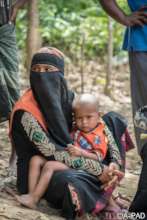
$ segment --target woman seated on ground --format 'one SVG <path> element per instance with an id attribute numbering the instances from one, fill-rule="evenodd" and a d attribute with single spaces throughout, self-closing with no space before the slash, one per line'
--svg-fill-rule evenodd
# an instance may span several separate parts
<path id="1" fill-rule="evenodd" d="M 104 132 L 107 138 L 108 146 L 107 153 L 105 159 L 105 166 L 102 162 L 99 156 L 87 158 L 82 155 L 74 155 L 73 150 L 73 141 L 70 135 L 72 124 L 72 103 L 74 96 L 72 92 L 68 90 L 64 76 L 64 63 L 63 54 L 58 50 L 54 48 L 42 48 L 32 59 L 30 78 L 31 89 L 26 92 L 16 104 L 11 115 L 10 128 L 10 136 L 17 155 L 17 186 L 18 190 L 22 195 L 32 191 L 36 185 L 36 178 L 39 173 L 36 167 L 35 169 L 38 173 L 33 172 L 29 178 L 29 168 L 32 156 L 39 156 L 43 157 L 45 161 L 50 161 L 54 160 L 62 162 L 72 169 L 67 169 L 63 171 L 55 172 L 43 197 L 56 208 L 62 208 L 62 215 L 68 219 L 75 219 L 76 214 L 81 215 L 87 213 L 97 214 L 107 206 L 110 199 L 119 174 L 123 175 L 125 155 L 125 143 L 121 141 L 127 136 L 126 129 L 126 125 L 118 114 L 114 113 L 109 113 L 103 117 Z M 39 167 L 40 171 L 44 164 L 38 164 L 38 159 L 33 166 Z M 117 169 L 112 171 L 113 167 L 111 163 L 117 163 Z M 106 185 L 107 191 L 103 189 L 102 185 Z"/>
<path id="2" fill-rule="evenodd" d="M 105 163 L 104 159 L 105 159 L 108 148 L 107 144 L 108 142 L 107 138 L 104 132 L 104 124 L 102 119 L 100 118 L 98 109 L 98 103 L 96 97 L 92 95 L 88 94 L 84 94 L 78 97 L 77 97 L 73 104 L 74 108 L 75 123 L 75 128 L 72 134 L 72 138 L 74 142 L 74 145 L 70 144 L 66 148 L 70 155 L 78 157 L 82 156 L 86 158 L 92 159 L 97 161 L 98 160 L 104 164 Z M 30 208 L 36 208 L 36 205 L 43 196 L 47 189 L 49 185 L 51 178 L 55 171 L 67 170 L 69 167 L 61 162 L 55 161 L 48 161 L 44 157 L 35 155 L 31 158 L 30 162 L 29 171 L 29 189 L 31 189 L 28 194 L 21 195 L 16 197 L 19 202 L 23 205 Z M 117 158 L 117 162 L 110 163 L 109 168 L 112 176 L 115 176 L 114 182 L 121 179 L 123 174 L 119 170 L 120 160 L 121 162 L 120 154 L 116 145 L 114 145 L 117 149 L 116 148 Z M 112 203 L 112 198 L 108 201 L 111 206 L 115 206 L 117 208 L 116 204 Z M 35 165 L 38 164 L 38 167 Z M 42 166 L 42 170 L 40 169 Z M 32 180 L 32 176 L 34 177 Z"/>

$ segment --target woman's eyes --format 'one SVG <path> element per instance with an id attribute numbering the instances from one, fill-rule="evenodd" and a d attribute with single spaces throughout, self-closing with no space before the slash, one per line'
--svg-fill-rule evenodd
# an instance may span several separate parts
<path id="1" fill-rule="evenodd" d="M 56 68 L 50 67 L 32 67 L 32 71 L 37 72 L 51 72 L 56 71 Z"/>
<path id="2" fill-rule="evenodd" d="M 44 70 L 47 72 L 51 72 L 56 71 L 56 68 L 54 67 L 48 67 Z"/>
<path id="3" fill-rule="evenodd" d="M 51 70 L 51 68 L 45 68 L 46 73 L 47 72 L 50 72 Z"/>
<path id="4" fill-rule="evenodd" d="M 39 68 L 35 67 L 31 69 L 33 70 L 32 71 L 38 72 L 39 70 Z"/>
<path id="5" fill-rule="evenodd" d="M 32 71 L 37 72 L 41 71 L 40 70 L 40 68 L 38 67 L 32 67 Z"/>

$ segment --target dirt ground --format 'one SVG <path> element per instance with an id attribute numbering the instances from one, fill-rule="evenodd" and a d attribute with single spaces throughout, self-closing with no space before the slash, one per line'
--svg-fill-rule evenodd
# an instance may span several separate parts
<path id="1" fill-rule="evenodd" d="M 8 123 L 6 122 L 1 124 L 0 125 L 0 220 L 53 220 L 57 220 L 64 219 L 60 217 L 60 211 L 55 210 L 49 207 L 47 203 L 43 199 L 41 202 L 37 211 L 35 210 L 30 210 L 19 205 L 15 200 L 6 187 L 9 187 L 16 191 L 16 179 L 15 175 L 9 175 L 8 163 L 11 149 L 10 142 L 8 136 Z M 84 73 L 84 83 L 86 92 L 91 92 L 97 95 L 99 99 L 100 107 L 102 112 L 107 112 L 112 110 L 122 114 L 127 118 L 129 125 L 129 130 L 133 138 L 133 131 L 131 109 L 131 104 L 129 86 L 129 74 L 127 66 L 120 67 L 115 70 L 112 76 L 111 93 L 112 94 L 111 98 L 103 94 L 103 90 L 105 81 L 104 68 L 99 65 L 95 65 L 95 69 L 92 68 L 93 64 L 91 60 L 88 66 Z M 136 190 L 139 174 L 140 174 L 141 164 L 140 158 L 137 154 L 136 149 L 134 149 L 127 153 L 126 174 L 121 184 L 115 192 L 115 194 L 120 193 L 128 198 L 132 200 Z M 72 66 L 68 67 L 66 73 L 66 77 L 69 83 L 69 85 L 74 91 L 79 92 L 80 90 L 80 84 L 79 69 L 73 70 Z M 23 78 L 21 81 L 21 85 L 22 91 L 29 86 L 28 79 Z"/>

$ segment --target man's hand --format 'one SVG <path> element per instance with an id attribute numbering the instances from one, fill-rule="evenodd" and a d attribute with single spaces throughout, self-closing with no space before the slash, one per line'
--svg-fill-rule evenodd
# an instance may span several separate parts
<path id="1" fill-rule="evenodd" d="M 71 144 L 69 144 L 67 148 L 68 151 L 71 156 L 77 156 L 78 157 L 82 155 L 82 151 L 84 151 L 82 149 Z"/>
<path id="2" fill-rule="evenodd" d="M 11 20 L 9 21 L 14 23 L 15 22 L 18 11 L 28 0 L 20 0 L 16 1 L 16 2 L 12 7 L 10 19 Z"/>
<path id="3" fill-rule="evenodd" d="M 130 15 L 126 16 L 128 15 L 124 16 L 123 23 L 124 25 L 129 26 L 134 26 L 138 25 L 139 26 L 144 26 L 142 25 L 147 24 L 147 12 L 146 14 L 143 10 L 139 10 L 139 11 L 134 12 Z"/>
<path id="4" fill-rule="evenodd" d="M 18 10 L 20 10 L 16 7 L 14 6 L 16 5 L 12 6 L 11 17 L 10 18 L 10 22 L 16 23 L 15 22 L 16 18 Z"/>
<path id="5" fill-rule="evenodd" d="M 147 13 L 145 11 L 146 7 L 142 8 L 140 8 L 140 10 L 134 12 L 130 15 L 129 16 L 125 14 L 123 10 L 118 5 L 116 0 L 99 0 L 99 1 L 103 7 L 104 10 L 113 18 L 120 23 L 126 26 L 133 26 L 137 25 L 142 26 L 145 24 L 147 24 Z"/>

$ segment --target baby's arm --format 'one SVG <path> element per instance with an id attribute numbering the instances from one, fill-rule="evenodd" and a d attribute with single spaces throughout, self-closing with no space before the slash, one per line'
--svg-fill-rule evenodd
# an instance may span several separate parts
<path id="1" fill-rule="evenodd" d="M 99 152 L 95 153 L 94 151 L 94 153 L 86 151 L 87 150 L 81 149 L 81 148 L 71 144 L 68 144 L 68 148 L 67 148 L 70 155 L 73 156 L 79 156 L 77 157 L 82 156 L 85 158 L 96 160 L 100 159 L 99 158 L 98 156 Z"/>

